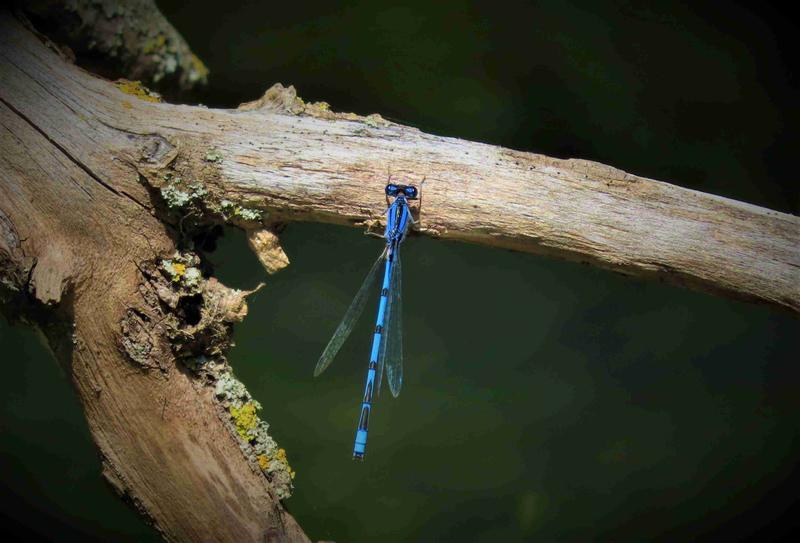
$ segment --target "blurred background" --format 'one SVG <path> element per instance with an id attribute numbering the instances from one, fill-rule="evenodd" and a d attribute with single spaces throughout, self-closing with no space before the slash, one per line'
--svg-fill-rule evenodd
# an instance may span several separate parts
<path id="1" fill-rule="evenodd" d="M 250 317 L 236 328 L 230 363 L 264 408 L 263 416 L 297 472 L 295 495 L 285 504 L 313 541 L 574 541 L 777 540 L 797 527 L 798 411 L 798 318 L 770 309 L 536 256 L 413 237 L 404 246 L 405 387 L 398 400 L 384 394 L 374 408 L 366 463 L 350 460 L 374 314 L 372 304 L 330 370 L 313 380 L 312 368 L 382 245 L 353 228 L 291 223 L 281 237 L 292 266 L 267 278 L 237 230 L 229 230 L 211 260 L 219 277 L 230 286 L 249 289 L 262 280 L 268 285 L 250 300 Z M 798 121 L 796 63 L 789 52 L 798 30 L 792 18 L 767 6 L 747 7 L 730 3 L 536 2 L 286 2 L 158 0 L 159 6 L 211 70 L 209 88 L 185 101 L 226 109 L 256 98 L 275 82 L 294 84 L 305 101 L 328 101 L 334 110 L 373 113 L 434 133 L 552 155 L 596 160 L 637 174 L 795 214 L 800 210 L 795 168 Z M 31 329 L 0 321 L 4 379 L 0 380 L 0 486 L 4 530 L 27 534 L 27 540 L 158 541 L 156 534 L 106 488 L 85 421 L 69 382 Z"/>

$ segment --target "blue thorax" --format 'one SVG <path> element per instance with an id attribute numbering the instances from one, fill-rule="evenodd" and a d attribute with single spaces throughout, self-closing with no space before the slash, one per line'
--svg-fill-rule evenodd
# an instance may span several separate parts
<path id="1" fill-rule="evenodd" d="M 384 236 L 389 246 L 395 246 L 401 242 L 408 227 L 410 211 L 406 197 L 402 195 L 398 195 L 387 211 L 387 222 Z"/>

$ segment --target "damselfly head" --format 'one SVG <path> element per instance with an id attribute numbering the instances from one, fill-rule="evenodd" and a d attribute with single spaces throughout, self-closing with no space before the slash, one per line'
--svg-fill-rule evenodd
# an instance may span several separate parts
<path id="1" fill-rule="evenodd" d="M 397 197 L 401 194 L 405 196 L 407 199 L 412 200 L 418 198 L 418 190 L 415 186 L 411 185 L 402 185 L 391 183 L 386 186 L 385 192 L 387 196 L 393 197 Z"/>

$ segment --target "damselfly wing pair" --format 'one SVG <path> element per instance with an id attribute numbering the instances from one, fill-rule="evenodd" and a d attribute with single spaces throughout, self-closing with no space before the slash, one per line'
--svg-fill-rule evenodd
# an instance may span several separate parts
<path id="1" fill-rule="evenodd" d="M 387 202 L 386 225 L 384 232 L 385 247 L 373 265 L 321 356 L 314 370 L 314 376 L 319 375 L 329 366 L 349 335 L 365 307 L 370 293 L 381 271 L 383 275 L 376 321 L 371 348 L 365 387 L 359 415 L 353 451 L 353 459 L 363 460 L 365 456 L 369 421 L 373 401 L 379 393 L 385 371 L 391 393 L 396 398 L 400 392 L 403 381 L 403 364 L 401 298 L 401 269 L 400 248 L 410 225 L 415 223 L 408 201 L 419 199 L 420 193 L 415 186 L 390 183 L 385 188 Z"/>

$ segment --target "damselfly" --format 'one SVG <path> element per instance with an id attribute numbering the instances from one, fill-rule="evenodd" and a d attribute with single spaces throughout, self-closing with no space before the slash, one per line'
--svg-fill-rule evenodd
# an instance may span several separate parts
<path id="1" fill-rule="evenodd" d="M 415 186 L 390 183 L 385 188 L 387 204 L 387 218 L 384 236 L 386 246 L 372 267 L 321 356 L 314 370 L 315 377 L 323 372 L 330 364 L 351 332 L 366 304 L 369 292 L 374 284 L 383 264 L 383 279 L 365 386 L 356 433 L 353 454 L 354 459 L 363 460 L 365 455 L 369 419 L 374 396 L 379 395 L 385 367 L 389 387 L 393 396 L 397 397 L 402 386 L 403 378 L 402 320 L 401 315 L 401 272 L 400 247 L 409 226 L 415 222 L 412 216 L 408 201 L 418 199 L 418 190 Z"/>

